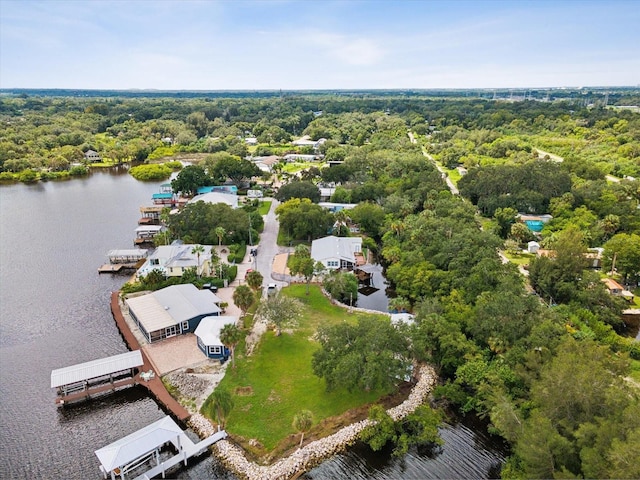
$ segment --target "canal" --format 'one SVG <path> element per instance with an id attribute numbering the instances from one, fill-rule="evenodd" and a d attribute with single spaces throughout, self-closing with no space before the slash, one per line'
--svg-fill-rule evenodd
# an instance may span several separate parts
<path id="1" fill-rule="evenodd" d="M 69 408 L 60 409 L 54 405 L 55 393 L 50 387 L 50 370 L 125 352 L 127 348 L 116 327 L 109 308 L 110 293 L 120 288 L 126 277 L 97 274 L 97 268 L 105 261 L 108 250 L 132 248 L 140 206 L 149 204 L 160 183 L 139 183 L 124 171 L 97 171 L 89 177 L 70 181 L 0 186 L 0 427 L 0 478 L 64 478 L 73 479 L 100 478 L 95 450 L 166 415 L 144 390 L 133 388 Z M 485 429 L 469 420 L 444 425 L 441 431 L 446 444 L 436 450 L 413 450 L 401 459 L 392 458 L 389 452 L 374 454 L 361 444 L 306 473 L 305 478 L 326 479 L 339 477 L 388 479 L 395 478 L 487 478 L 497 475 L 505 454 L 502 444 L 486 434 Z M 209 456 L 176 473 L 177 478 L 234 478 Z"/>

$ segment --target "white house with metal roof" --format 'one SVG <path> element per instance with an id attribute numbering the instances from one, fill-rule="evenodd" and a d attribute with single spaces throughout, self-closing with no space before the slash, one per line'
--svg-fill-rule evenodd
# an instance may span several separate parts
<path id="1" fill-rule="evenodd" d="M 125 299 L 129 313 L 149 342 L 157 341 L 166 338 L 185 333 L 194 332 L 202 319 L 208 316 L 218 316 L 221 312 L 220 304 L 222 300 L 209 290 L 200 290 L 192 284 L 174 285 L 140 296 Z"/>
<path id="2" fill-rule="evenodd" d="M 210 192 L 201 194 L 195 196 L 187 202 L 189 204 L 201 201 L 212 204 L 223 203 L 228 205 L 234 209 L 238 208 L 238 195 L 233 193 L 229 193 L 217 191 L 212 191 Z"/>
<path id="3" fill-rule="evenodd" d="M 194 252 L 194 248 L 199 246 L 192 244 L 183 244 L 179 241 L 175 241 L 171 245 L 161 246 L 157 247 L 152 253 L 148 255 L 145 263 L 138 269 L 137 274 L 140 277 L 144 277 L 153 270 L 158 270 L 166 277 L 182 277 L 186 270 L 192 268 L 196 269 L 197 274 L 201 276 L 210 276 L 212 269 L 212 246 L 208 245 L 200 245 L 203 249 L 201 253 Z"/>
<path id="4" fill-rule="evenodd" d="M 220 339 L 220 333 L 226 324 L 236 325 L 237 319 L 233 316 L 212 316 L 203 318 L 200 322 L 194 333 L 197 338 L 197 342 L 198 346 L 207 357 L 219 359 L 226 361 L 230 354 L 229 349 L 224 345 Z"/>
<path id="5" fill-rule="evenodd" d="M 328 236 L 313 241 L 311 247 L 311 256 L 315 261 L 320 262 L 329 270 L 334 270 L 343 269 L 352 270 L 356 264 L 356 254 L 362 251 L 362 237 L 344 237 Z"/>

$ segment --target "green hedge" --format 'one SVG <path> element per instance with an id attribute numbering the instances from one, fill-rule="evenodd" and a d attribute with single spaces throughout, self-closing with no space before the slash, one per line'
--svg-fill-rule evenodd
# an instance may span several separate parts
<path id="1" fill-rule="evenodd" d="M 241 263 L 246 255 L 246 245 L 243 241 L 241 244 L 234 244 L 229 246 L 229 250 L 228 261 L 230 264 Z"/>

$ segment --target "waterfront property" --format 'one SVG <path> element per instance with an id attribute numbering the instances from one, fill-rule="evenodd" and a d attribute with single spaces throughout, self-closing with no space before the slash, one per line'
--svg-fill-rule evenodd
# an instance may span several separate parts
<path id="1" fill-rule="evenodd" d="M 153 270 L 158 270 L 166 277 L 182 277 L 186 270 L 191 268 L 196 270 L 197 275 L 202 276 L 210 276 L 212 269 L 212 246 L 208 245 L 200 245 L 202 247 L 202 252 L 193 251 L 199 245 L 189 244 L 182 244 L 181 241 L 175 241 L 170 245 L 160 246 L 148 255 L 146 262 L 138 269 L 137 273 L 138 277 L 145 276 Z"/>
<path id="2" fill-rule="evenodd" d="M 144 249 L 125 249 L 123 250 L 112 250 L 107 253 L 109 263 L 99 267 L 98 272 L 101 273 L 118 273 L 122 271 L 127 271 L 134 270 L 140 267 L 147 257 L 148 250 Z"/>
<path id="3" fill-rule="evenodd" d="M 211 191 L 211 192 L 200 194 L 195 196 L 186 203 L 194 203 L 200 201 L 211 204 L 215 204 L 220 203 L 226 204 L 235 209 L 238 208 L 238 198 L 237 194 L 218 191 Z"/>
<path id="4" fill-rule="evenodd" d="M 344 237 L 328 236 L 313 241 L 311 248 L 311 257 L 316 261 L 320 262 L 329 270 L 337 270 L 339 269 L 352 270 L 359 262 L 357 257 L 362 258 L 362 237 Z"/>
<path id="5" fill-rule="evenodd" d="M 192 284 L 173 285 L 141 296 L 127 298 L 125 302 L 131 316 L 149 343 L 182 334 L 195 331 L 202 319 L 208 316 L 218 316 L 221 312 L 220 304 L 222 300 L 209 290 L 200 290 Z"/>
<path id="6" fill-rule="evenodd" d="M 135 228 L 135 235 L 134 244 L 137 245 L 148 243 L 152 243 L 156 235 L 165 231 L 166 227 L 159 225 L 143 225 Z"/>
<path id="7" fill-rule="evenodd" d="M 57 396 L 56 403 L 60 405 L 87 398 L 90 396 L 119 389 L 136 383 L 135 375 L 144 362 L 140 350 L 125 353 L 102 359 L 95 360 L 54 370 L 51 373 L 51 388 L 57 389 Z"/>
<path id="8" fill-rule="evenodd" d="M 160 215 L 164 207 L 163 205 L 153 205 L 151 206 L 141 206 L 140 209 L 141 217 L 138 221 L 138 225 L 156 225 L 160 224 Z"/>
<path id="9" fill-rule="evenodd" d="M 105 479 L 109 476 L 114 480 L 118 478 L 124 480 L 126 475 L 140 473 L 134 479 L 148 479 L 161 474 L 163 479 L 168 469 L 183 462 L 185 466 L 189 458 L 199 455 L 205 452 L 209 446 L 227 437 L 226 431 L 220 431 L 195 444 L 168 415 L 161 419 L 106 446 L 94 452 L 100 462 L 100 469 Z M 166 460 L 161 461 L 160 454 L 163 447 L 170 444 L 178 452 Z M 149 463 L 156 465 L 148 469 Z"/>
<path id="10" fill-rule="evenodd" d="M 236 317 L 228 316 L 212 316 L 203 318 L 194 332 L 197 338 L 197 343 L 199 348 L 208 358 L 219 359 L 223 362 L 227 360 L 230 355 L 229 349 L 224 345 L 220 339 L 220 333 L 224 326 L 228 324 L 235 325 L 237 321 Z"/>

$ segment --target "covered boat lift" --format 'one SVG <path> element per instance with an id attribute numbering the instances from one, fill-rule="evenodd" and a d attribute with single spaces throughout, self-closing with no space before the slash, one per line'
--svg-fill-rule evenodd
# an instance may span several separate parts
<path id="1" fill-rule="evenodd" d="M 96 455 L 101 463 L 100 468 L 106 480 L 110 474 L 111 480 L 118 478 L 125 480 L 125 475 L 142 467 L 148 462 L 155 465 L 134 479 L 149 479 L 161 473 L 164 479 L 166 470 L 182 462 L 187 466 L 187 459 L 202 453 L 212 444 L 227 437 L 226 431 L 222 430 L 196 444 L 192 442 L 174 421 L 169 416 L 165 417 L 113 443 L 95 451 Z M 165 461 L 160 461 L 160 450 L 166 443 L 171 443 L 178 453 Z"/>
<path id="2" fill-rule="evenodd" d="M 135 378 L 136 370 L 144 364 L 140 349 L 102 359 L 95 360 L 59 369 L 53 370 L 51 374 L 51 388 L 56 388 L 58 396 L 55 402 L 61 405 L 67 402 L 83 399 L 96 394 L 135 384 Z"/>

